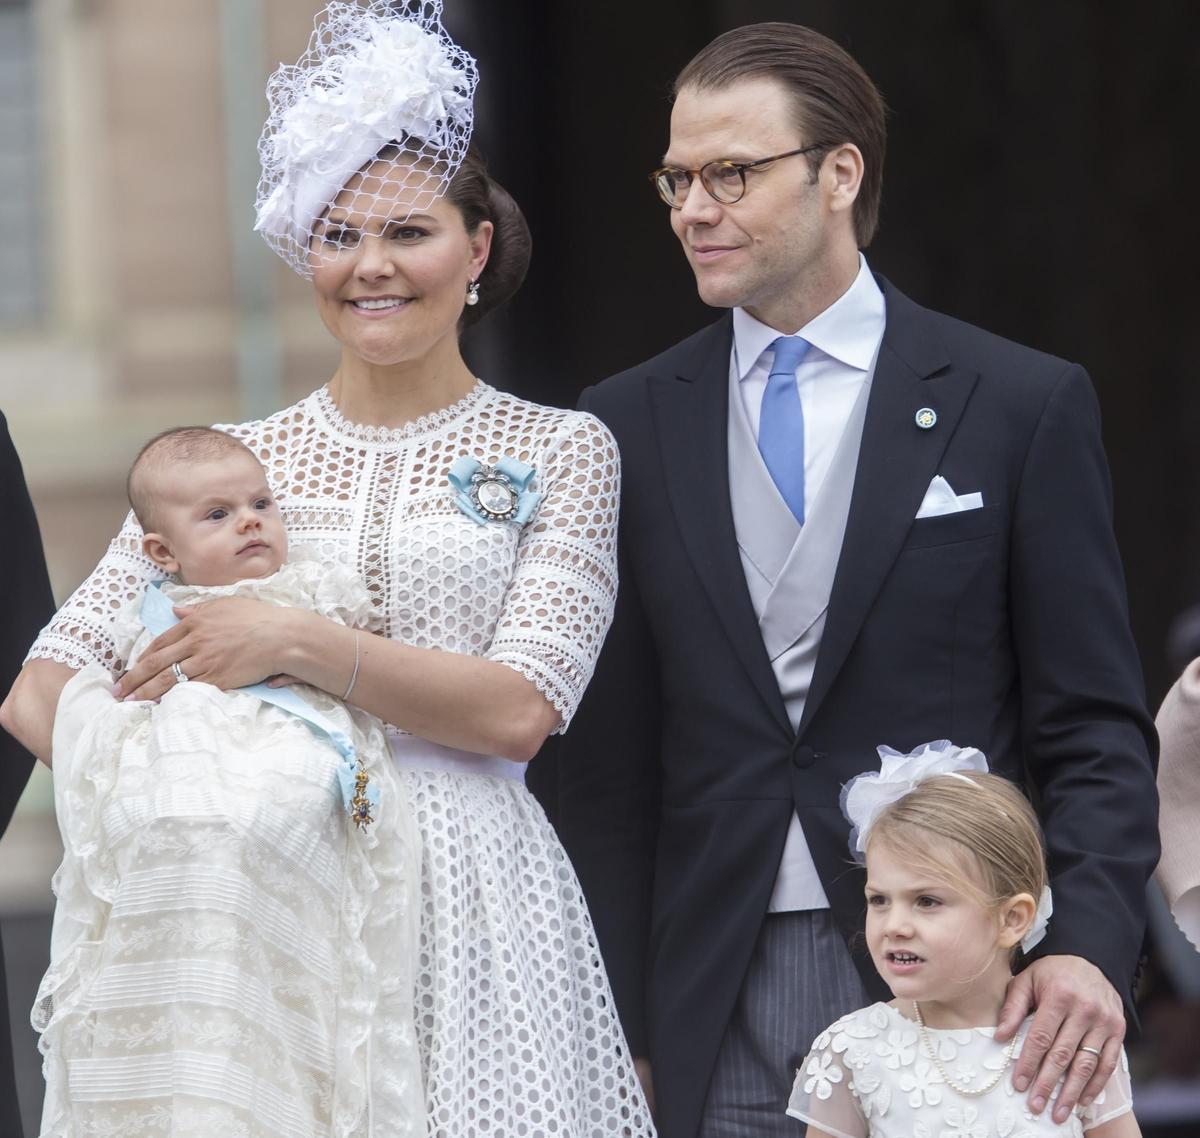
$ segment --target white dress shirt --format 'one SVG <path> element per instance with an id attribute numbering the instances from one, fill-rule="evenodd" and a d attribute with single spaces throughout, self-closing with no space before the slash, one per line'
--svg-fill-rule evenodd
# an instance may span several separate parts
<path id="1" fill-rule="evenodd" d="M 781 335 L 800 335 L 812 345 L 797 368 L 797 384 L 804 416 L 805 516 L 809 518 L 860 394 L 872 375 L 885 328 L 885 306 L 882 294 L 861 253 L 859 271 L 849 289 L 834 303 L 801 328 L 787 334 L 766 326 L 741 308 L 733 309 L 733 343 L 730 366 L 731 393 L 737 393 L 752 431 L 757 436 L 762 401 L 774 355 L 769 345 Z M 827 908 L 829 903 L 794 811 L 768 911 Z M 824 624 L 823 616 L 795 647 L 795 651 L 815 658 Z M 807 690 L 783 692 L 793 729 L 799 724 L 807 694 Z M 749 574 L 757 571 L 742 550 L 743 564 Z"/>

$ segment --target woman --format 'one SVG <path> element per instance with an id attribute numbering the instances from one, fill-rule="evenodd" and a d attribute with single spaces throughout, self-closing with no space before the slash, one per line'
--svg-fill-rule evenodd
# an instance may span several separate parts
<path id="1" fill-rule="evenodd" d="M 550 732 L 565 729 L 588 678 L 612 613 L 619 458 L 609 432 L 588 415 L 539 407 L 500 392 L 472 376 L 458 350 L 458 328 L 506 300 L 524 277 L 530 239 L 519 210 L 468 149 L 475 65 L 445 35 L 429 3 L 404 20 L 379 0 L 366 7 L 332 2 L 298 68 L 280 68 L 269 87 L 273 110 L 263 139 L 258 228 L 294 268 L 312 278 L 319 313 L 342 347 L 340 364 L 327 386 L 264 421 L 228 428 L 254 450 L 268 471 L 292 539 L 360 571 L 384 616 L 382 636 L 358 635 L 317 615 L 231 598 L 188 610 L 121 679 L 118 696 L 153 700 L 184 676 L 230 689 L 277 675 L 315 685 L 385 721 L 423 842 L 416 1016 L 430 1135 L 640 1135 L 652 1133 L 573 872 L 542 812 L 523 785 L 523 768 Z M 75 670 L 96 659 L 120 672 L 109 629 L 111 609 L 135 598 L 156 575 L 139 552 L 140 530 L 129 520 L 102 563 L 43 632 L 5 710 L 5 722 L 45 758 L 55 700 Z M 372 1134 L 404 1133 L 401 1121 L 374 1117 Z"/>

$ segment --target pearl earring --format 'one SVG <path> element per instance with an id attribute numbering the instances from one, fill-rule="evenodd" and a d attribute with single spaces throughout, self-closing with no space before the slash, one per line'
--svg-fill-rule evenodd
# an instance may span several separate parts
<path id="1" fill-rule="evenodd" d="M 465 302 L 469 306 L 475 306 L 479 301 L 479 282 L 474 280 L 468 283 Z"/>

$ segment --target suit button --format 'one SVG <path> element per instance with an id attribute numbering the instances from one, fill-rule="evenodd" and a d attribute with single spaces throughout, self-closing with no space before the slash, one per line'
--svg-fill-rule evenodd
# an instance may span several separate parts
<path id="1" fill-rule="evenodd" d="M 803 745 L 794 749 L 793 754 L 793 761 L 796 767 L 800 769 L 807 769 L 813 765 L 817 757 L 817 753 L 811 746 Z"/>

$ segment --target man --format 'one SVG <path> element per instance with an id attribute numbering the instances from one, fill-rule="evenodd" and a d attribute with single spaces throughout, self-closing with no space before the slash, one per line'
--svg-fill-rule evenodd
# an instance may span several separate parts
<path id="1" fill-rule="evenodd" d="M 8 551 L 0 559 L 0 701 L 7 695 L 29 647 L 54 608 L 36 519 L 25 485 L 18 457 L 11 441 L 4 416 L 0 412 L 0 530 L 4 535 Z M 0 946 L 0 1134 L 16 1135 L 22 1132 L 13 1073 L 13 1064 L 2 951 Z M 0 729 L 0 836 L 5 831 L 35 759 L 10 736 Z"/>
<path id="2" fill-rule="evenodd" d="M 655 1094 L 663 1138 L 797 1134 L 783 1110 L 793 1074 L 817 1031 L 842 1013 L 888 994 L 864 953 L 862 873 L 850 864 L 838 790 L 850 777 L 878 765 L 877 745 L 908 751 L 940 737 L 984 750 L 995 770 L 1027 784 L 1046 828 L 1055 909 L 1048 936 L 1010 989 L 997 1038 L 1007 1039 L 1032 1006 L 1038 1011 L 1013 1079 L 1041 1113 L 1060 1074 L 1067 1082 L 1049 1108 L 1060 1122 L 1077 1099 L 1095 1097 L 1118 1057 L 1143 930 L 1143 885 L 1157 858 L 1154 741 L 1128 625 L 1095 398 L 1084 370 L 923 309 L 868 271 L 860 253 L 876 229 L 885 139 L 883 102 L 867 76 L 843 50 L 810 29 L 779 23 L 739 28 L 713 41 L 680 73 L 659 187 L 705 303 L 734 311 L 661 355 L 585 392 L 581 404 L 612 427 L 622 451 L 621 583 L 615 623 L 561 759 L 560 830 L 583 881 L 632 1051 Z"/>

